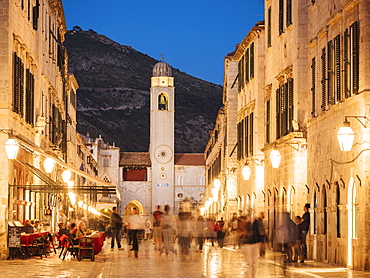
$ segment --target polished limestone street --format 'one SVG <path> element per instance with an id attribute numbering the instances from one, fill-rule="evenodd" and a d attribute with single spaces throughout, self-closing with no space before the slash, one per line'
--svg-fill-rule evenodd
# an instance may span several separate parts
<path id="1" fill-rule="evenodd" d="M 41 259 L 37 257 L 25 260 L 16 259 L 12 260 L 0 261 L 0 277 L 77 277 L 81 278 L 104 277 L 203 277 L 247 277 L 247 265 L 243 249 L 211 247 L 208 243 L 204 249 L 203 253 L 198 253 L 195 245 L 191 246 L 189 255 L 181 255 L 177 249 L 177 254 L 171 253 L 167 256 L 154 249 L 154 244 L 150 241 L 141 243 L 139 249 L 139 257 L 135 258 L 133 252 L 129 251 L 130 247 L 124 244 L 124 250 L 117 250 L 111 251 L 108 238 L 103 249 L 95 258 L 95 262 L 84 258 L 81 262 L 70 256 L 66 257 L 64 261 L 59 258 L 57 254 L 52 253 L 48 258 Z M 370 272 L 353 271 L 346 268 L 329 265 L 308 260 L 304 264 L 298 263 L 284 264 L 285 255 L 278 252 L 267 251 L 266 257 L 259 259 L 257 277 L 303 277 L 330 277 L 341 278 L 348 277 L 361 278 L 370 277 Z"/>

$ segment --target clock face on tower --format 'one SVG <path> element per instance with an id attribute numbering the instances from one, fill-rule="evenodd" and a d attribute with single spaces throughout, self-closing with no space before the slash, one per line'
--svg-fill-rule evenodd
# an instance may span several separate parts
<path id="1" fill-rule="evenodd" d="M 172 157 L 172 152 L 171 148 L 166 145 L 159 145 L 155 150 L 155 154 L 154 152 L 155 158 L 159 163 L 166 163 L 170 161 Z"/>

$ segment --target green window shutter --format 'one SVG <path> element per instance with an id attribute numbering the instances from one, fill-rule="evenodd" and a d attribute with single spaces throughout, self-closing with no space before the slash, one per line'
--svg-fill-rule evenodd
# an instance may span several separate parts
<path id="1" fill-rule="evenodd" d="M 327 81 L 328 99 L 328 103 L 329 105 L 334 104 L 334 77 L 333 79 L 334 72 L 334 68 L 333 49 L 333 42 L 331 41 L 329 41 L 327 45 Z"/>
<path id="2" fill-rule="evenodd" d="M 340 35 L 338 35 L 334 38 L 334 42 L 335 68 L 335 92 L 336 102 L 340 102 L 342 100 L 341 87 L 341 73 L 340 54 Z"/>
<path id="3" fill-rule="evenodd" d="M 249 82 L 250 72 L 250 59 L 249 61 L 250 55 L 250 49 L 248 48 L 245 53 L 244 58 L 245 56 L 245 80 L 247 84 Z"/>
<path id="4" fill-rule="evenodd" d="M 347 98 L 351 96 L 350 85 L 349 87 L 350 81 L 350 59 L 349 55 L 350 51 L 350 39 L 349 32 L 348 28 L 347 28 L 344 33 L 344 49 L 343 53 L 344 63 L 344 68 L 343 66 L 344 72 L 343 76 L 344 78 L 344 94 L 345 98 Z"/>
<path id="5" fill-rule="evenodd" d="M 18 107 L 19 97 L 18 93 L 19 89 L 19 82 L 18 84 L 19 76 L 19 72 L 18 68 L 19 66 L 19 62 L 18 57 L 14 51 L 13 58 L 13 104 L 13 112 L 18 112 Z"/>
<path id="6" fill-rule="evenodd" d="M 315 57 L 313 57 L 311 63 L 311 106 L 312 104 L 311 111 L 311 115 L 314 117 L 316 114 L 316 61 Z"/>
<path id="7" fill-rule="evenodd" d="M 254 117 L 254 113 L 251 113 L 249 117 L 249 155 L 252 156 L 253 156 L 253 133 L 254 127 L 253 129 Z"/>
<path id="8" fill-rule="evenodd" d="M 267 21 L 268 19 L 267 32 L 267 46 L 270 47 L 272 46 L 271 39 L 271 7 L 269 7 L 268 10 L 267 17 L 268 17 Z"/>
<path id="9" fill-rule="evenodd" d="M 359 34 L 358 22 L 356 21 L 350 26 L 351 36 L 351 55 L 352 59 L 351 63 L 352 69 L 351 67 L 352 75 L 352 81 L 353 79 L 352 86 L 352 90 L 353 94 L 358 93 L 359 87 L 359 46 L 358 48 L 359 42 Z"/>
<path id="10" fill-rule="evenodd" d="M 241 65 L 242 61 L 241 59 L 238 63 L 238 91 L 240 92 L 242 87 L 242 83 L 243 81 L 241 71 L 242 71 L 242 67 Z"/>
<path id="11" fill-rule="evenodd" d="M 248 157 L 248 152 L 249 148 L 248 141 L 248 131 L 249 133 L 248 124 L 248 116 L 246 116 L 243 120 L 244 132 L 243 136 L 244 144 L 244 149 L 243 147 L 244 152 L 243 155 L 244 153 L 244 158 Z"/>
<path id="12" fill-rule="evenodd" d="M 33 20 L 32 19 L 33 25 L 33 29 L 36 30 L 38 29 L 39 10 L 39 5 L 40 7 L 39 0 L 36 0 L 36 4 L 37 5 L 33 6 L 32 12 L 32 16 Z"/>
<path id="13" fill-rule="evenodd" d="M 292 78 L 288 80 L 288 131 L 291 132 L 293 131 L 293 123 L 292 125 L 294 114 L 294 83 Z"/>
<path id="14" fill-rule="evenodd" d="M 322 68 L 321 88 L 321 106 L 322 110 L 325 110 L 326 108 L 326 48 L 323 48 L 322 51 L 321 60 Z"/>
<path id="15" fill-rule="evenodd" d="M 266 143 L 269 144 L 271 139 L 270 136 L 271 136 L 270 132 L 270 128 L 271 112 L 271 102 L 269 98 L 266 102 L 266 134 Z"/>
<path id="16" fill-rule="evenodd" d="M 280 100 L 280 96 L 281 92 L 279 87 L 276 91 L 276 139 L 279 139 L 281 136 L 281 126 L 280 107 L 281 103 Z"/>
<path id="17" fill-rule="evenodd" d="M 251 79 L 254 78 L 254 55 L 255 57 L 254 52 L 254 42 L 252 42 L 250 46 L 250 77 Z"/>
<path id="18" fill-rule="evenodd" d="M 278 23 L 279 29 L 279 37 L 284 31 L 284 0 L 279 0 L 279 25 Z"/>
<path id="19" fill-rule="evenodd" d="M 237 148 L 237 160 L 240 161 L 241 157 L 241 145 L 240 136 L 241 130 L 240 125 L 241 127 L 240 121 L 237 125 L 237 145 L 238 143 Z"/>
<path id="20" fill-rule="evenodd" d="M 286 25 L 287 27 L 291 25 L 292 25 L 292 0 L 286 0 Z"/>
<path id="21" fill-rule="evenodd" d="M 283 132 L 282 136 L 283 136 L 289 133 L 289 108 L 288 110 L 289 104 L 289 96 L 288 83 L 286 83 L 282 86 L 283 90 L 283 112 L 283 124 L 282 122 L 283 128 Z"/>

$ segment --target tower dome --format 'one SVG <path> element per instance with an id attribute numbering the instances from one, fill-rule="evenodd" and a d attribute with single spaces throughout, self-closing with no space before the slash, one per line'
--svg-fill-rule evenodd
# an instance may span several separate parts
<path id="1" fill-rule="evenodd" d="M 171 77 L 172 73 L 171 67 L 167 62 L 161 61 L 154 65 L 153 70 L 153 77 L 158 77 L 162 76 L 167 77 Z"/>

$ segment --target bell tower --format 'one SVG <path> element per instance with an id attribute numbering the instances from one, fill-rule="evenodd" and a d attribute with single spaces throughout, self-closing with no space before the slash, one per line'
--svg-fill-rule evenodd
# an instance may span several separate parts
<path id="1" fill-rule="evenodd" d="M 174 174 L 174 114 L 175 110 L 174 93 L 174 78 L 172 77 L 171 68 L 168 63 L 161 61 L 156 64 L 153 69 L 153 77 L 151 78 L 150 101 L 150 145 L 149 149 L 152 169 L 151 173 L 152 189 L 152 210 L 153 212 L 158 204 L 162 207 L 167 204 L 173 209 L 174 203 L 174 183 L 175 179 Z"/>

